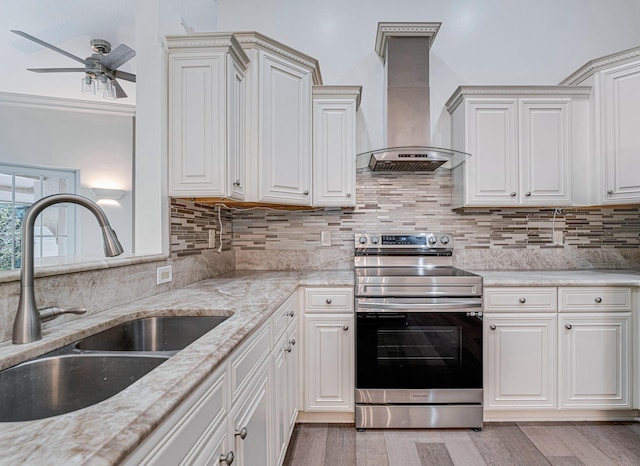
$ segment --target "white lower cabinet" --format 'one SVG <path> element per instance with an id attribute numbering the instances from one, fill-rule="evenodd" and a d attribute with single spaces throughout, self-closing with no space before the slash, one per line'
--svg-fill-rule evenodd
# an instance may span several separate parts
<path id="1" fill-rule="evenodd" d="M 524 317 L 518 314 L 506 314 L 497 316 L 492 315 L 485 318 L 485 369 L 486 373 L 485 394 L 485 407 L 489 409 L 510 409 L 516 407 L 556 408 L 556 326 L 557 318 L 555 314 L 544 314 Z"/>
<path id="2" fill-rule="evenodd" d="M 631 351 L 630 339 L 631 323 L 631 312 L 625 313 L 595 314 L 584 313 L 566 314 L 560 316 L 559 340 L 560 382 L 560 408 L 610 409 L 615 408 L 631 408 L 630 385 L 631 365 L 630 361 Z"/>
<path id="3" fill-rule="evenodd" d="M 273 316 L 250 336 L 183 402 L 159 426 L 122 464 L 126 465 L 216 465 L 273 466 L 282 464 L 297 415 L 298 403 L 298 358 L 296 293 L 274 312 Z M 280 328 L 284 318 L 287 326 Z"/>
<path id="4" fill-rule="evenodd" d="M 353 287 L 337 287 L 335 288 L 304 288 L 302 294 L 304 313 L 303 327 L 304 335 L 304 413 L 340 413 L 348 415 L 354 413 L 354 336 Z"/>
<path id="5" fill-rule="evenodd" d="M 627 287 L 494 287 L 485 287 L 484 339 L 485 364 L 484 387 L 485 420 L 511 419 L 506 412 L 544 410 L 549 418 L 572 418 L 571 410 L 581 417 L 590 411 L 594 417 L 598 411 L 631 409 L 633 397 L 632 386 L 632 289 Z"/>

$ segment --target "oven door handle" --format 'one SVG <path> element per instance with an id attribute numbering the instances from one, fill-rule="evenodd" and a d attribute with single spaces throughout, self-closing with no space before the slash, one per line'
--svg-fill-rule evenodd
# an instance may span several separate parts
<path id="1" fill-rule="evenodd" d="M 370 312 L 374 310 L 377 312 L 395 312 L 399 311 L 412 312 L 472 312 L 482 308 L 482 301 L 473 300 L 447 300 L 447 302 L 427 303 L 411 303 L 380 301 L 366 300 L 368 301 L 357 300 L 357 308 L 359 313 L 361 309 L 365 309 L 361 312 Z"/>

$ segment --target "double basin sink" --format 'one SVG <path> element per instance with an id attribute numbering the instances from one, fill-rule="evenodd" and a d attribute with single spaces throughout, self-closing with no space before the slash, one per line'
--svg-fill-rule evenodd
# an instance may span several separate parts
<path id="1" fill-rule="evenodd" d="M 0 371 L 0 422 L 26 421 L 46 418 L 74 411 L 98 403 L 120 392 L 164 362 L 170 357 L 226 320 L 229 316 L 165 316 L 138 319 L 123 323 L 16 366 Z"/>

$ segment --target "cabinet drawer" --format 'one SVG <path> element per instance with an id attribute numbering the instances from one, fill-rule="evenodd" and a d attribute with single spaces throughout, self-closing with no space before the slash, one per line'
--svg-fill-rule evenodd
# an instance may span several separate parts
<path id="1" fill-rule="evenodd" d="M 494 288 L 486 287 L 484 290 L 485 294 L 484 299 L 484 308 L 486 312 L 518 312 L 522 311 L 553 312 L 557 310 L 557 289 L 554 287 L 525 287 L 517 288 L 513 287 L 505 288 Z"/>
<path id="2" fill-rule="evenodd" d="M 234 353 L 230 361 L 230 380 L 232 400 L 235 400 L 239 393 L 248 383 L 251 378 L 258 370 L 269 354 L 270 346 L 270 338 L 269 325 L 263 325 L 258 331 Z"/>
<path id="3" fill-rule="evenodd" d="M 348 288 L 305 288 L 305 312 L 328 312 L 332 313 L 337 312 L 353 311 L 353 305 L 354 301 L 353 294 L 353 288 Z"/>
<path id="4" fill-rule="evenodd" d="M 297 308 L 296 293 L 288 298 L 282 306 L 276 311 L 272 317 L 273 333 L 273 342 L 275 343 L 289 323 L 293 321 L 296 315 Z"/>
<path id="5" fill-rule="evenodd" d="M 566 312 L 591 310 L 600 312 L 605 311 L 624 311 L 631 310 L 631 289 L 623 287 L 604 287 L 600 288 L 588 287 L 568 287 L 564 288 L 559 288 L 560 298 L 559 303 L 560 311 Z"/>

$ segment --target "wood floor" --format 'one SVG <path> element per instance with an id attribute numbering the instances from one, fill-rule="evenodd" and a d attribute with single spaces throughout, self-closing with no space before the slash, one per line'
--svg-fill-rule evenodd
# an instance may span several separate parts
<path id="1" fill-rule="evenodd" d="M 598 465 L 640 465 L 640 424 L 628 422 L 560 422 L 550 423 L 528 422 L 512 423 L 485 423 L 483 431 L 477 432 L 465 429 L 383 430 L 370 429 L 363 432 L 357 432 L 353 425 L 339 424 L 296 424 L 284 463 L 285 466 L 342 466 L 357 465 L 361 466 L 492 465 Z"/>

